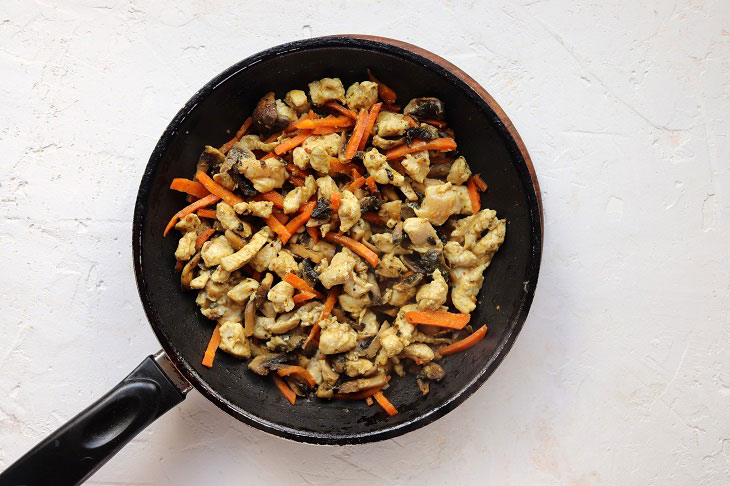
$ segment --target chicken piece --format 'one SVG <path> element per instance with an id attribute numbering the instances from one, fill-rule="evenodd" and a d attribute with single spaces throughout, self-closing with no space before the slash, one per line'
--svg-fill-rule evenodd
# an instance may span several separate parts
<path id="1" fill-rule="evenodd" d="M 246 245 L 235 253 L 227 255 L 219 261 L 224 270 L 231 272 L 236 270 L 247 264 L 261 249 L 273 235 L 272 230 L 267 226 L 257 232 Z M 226 244 L 230 247 L 226 239 Z"/>
<path id="2" fill-rule="evenodd" d="M 451 276 L 454 283 L 451 293 L 452 303 L 461 313 L 471 313 L 476 307 L 476 297 L 483 284 L 484 278 L 483 273 L 489 263 L 485 263 L 474 267 L 468 268 L 459 267 L 452 269 Z"/>
<path id="3" fill-rule="evenodd" d="M 340 231 L 344 233 L 354 226 L 359 221 L 361 216 L 360 205 L 359 201 L 352 192 L 347 190 L 342 191 L 341 204 L 337 213 L 340 220 Z"/>
<path id="4" fill-rule="evenodd" d="M 392 233 L 376 233 L 371 236 L 371 240 L 373 244 L 380 252 L 385 253 L 392 253 L 396 255 L 408 254 L 412 252 L 399 245 L 394 244 L 392 238 Z"/>
<path id="5" fill-rule="evenodd" d="M 322 369 L 321 369 L 319 352 L 317 351 L 313 357 L 309 361 L 306 367 L 306 369 L 312 377 L 316 384 L 319 385 L 323 383 Z"/>
<path id="6" fill-rule="evenodd" d="M 397 315 L 392 326 L 396 329 L 396 333 L 405 347 L 412 343 L 416 330 L 416 326 L 408 321 L 405 316 L 408 312 L 420 310 L 416 304 L 408 304 L 402 306 Z"/>
<path id="7" fill-rule="evenodd" d="M 319 321 L 324 307 L 322 303 L 314 301 L 310 301 L 298 308 L 297 311 L 300 321 L 300 325 L 303 327 L 310 327 Z"/>
<path id="8" fill-rule="evenodd" d="M 435 230 L 428 220 L 420 217 L 416 218 L 409 218 L 404 221 L 403 226 L 403 230 L 407 233 L 412 245 L 413 249 L 421 253 L 431 250 L 435 250 L 442 251 L 443 245 Z"/>
<path id="9" fill-rule="evenodd" d="M 412 201 L 418 201 L 418 196 L 412 187 L 410 183 L 410 179 L 406 177 L 403 183 L 399 186 L 398 186 L 402 193 L 403 193 L 407 200 Z"/>
<path id="10" fill-rule="evenodd" d="M 404 137 L 394 138 L 392 139 L 384 138 L 376 134 L 372 137 L 372 145 L 382 150 L 388 150 L 406 142 Z"/>
<path id="11" fill-rule="evenodd" d="M 292 311 L 278 316 L 274 322 L 267 321 L 264 326 L 267 331 L 273 334 L 283 334 L 293 329 L 298 326 L 300 322 L 300 318 L 297 312 Z"/>
<path id="12" fill-rule="evenodd" d="M 399 187 L 404 181 L 404 177 L 389 165 L 385 156 L 376 149 L 374 148 L 364 154 L 363 159 L 364 164 L 371 176 L 373 176 L 376 182 L 380 184 L 392 184 Z"/>
<path id="13" fill-rule="evenodd" d="M 440 226 L 453 214 L 457 213 L 461 210 L 461 206 L 458 202 L 457 195 L 452 189 L 452 184 L 448 182 L 443 184 L 428 186 L 425 190 L 425 197 L 420 208 L 415 210 L 417 216 L 427 219 L 433 224 Z"/>
<path id="14" fill-rule="evenodd" d="M 309 96 L 312 102 L 316 107 L 324 104 L 329 101 L 336 101 L 340 103 L 345 103 L 345 90 L 340 78 L 323 78 L 323 79 L 309 83 Z"/>
<path id="15" fill-rule="evenodd" d="M 200 306 L 202 314 L 207 318 L 212 320 L 240 322 L 241 320 L 242 306 L 236 304 L 224 295 L 212 299 L 209 291 L 213 288 L 212 281 L 209 280 L 205 288 L 201 291 L 196 299 L 196 303 Z M 219 284 L 214 284 L 225 292 L 226 286 Z"/>
<path id="16" fill-rule="evenodd" d="M 271 262 L 278 254 L 282 248 L 282 244 L 281 240 L 277 239 L 266 244 L 253 258 L 250 262 L 251 267 L 258 272 L 263 272 L 267 270 Z"/>
<path id="17" fill-rule="evenodd" d="M 288 173 L 285 163 L 277 158 L 270 158 L 266 160 L 258 160 L 254 158 L 243 158 L 238 165 L 237 170 L 253 183 L 255 190 L 262 193 L 270 191 L 277 188 L 281 188 L 288 177 Z"/>
<path id="18" fill-rule="evenodd" d="M 427 345 L 422 343 L 414 343 L 416 344 L 411 344 L 405 347 L 401 354 L 401 357 L 410 359 L 417 362 L 419 364 L 432 361 L 434 359 L 435 355 L 434 351 Z"/>
<path id="19" fill-rule="evenodd" d="M 325 270 L 320 273 L 320 281 L 325 288 L 329 289 L 336 285 L 344 284 L 352 275 L 353 270 L 358 258 L 351 250 L 343 247 L 333 258 Z"/>
<path id="20" fill-rule="evenodd" d="M 191 280 L 189 286 L 192 289 L 201 289 L 205 288 L 212 272 L 206 270 L 201 272 L 199 276 Z"/>
<path id="21" fill-rule="evenodd" d="M 401 162 L 406 171 L 411 177 L 414 180 L 420 183 L 423 183 L 430 170 L 430 160 L 428 151 L 421 151 L 411 154 L 407 154 Z"/>
<path id="22" fill-rule="evenodd" d="M 292 151 L 293 162 L 296 166 L 302 169 L 306 169 L 311 166 L 317 172 L 328 174 L 330 166 L 330 158 L 338 155 L 343 145 L 343 140 L 341 136 L 335 133 L 323 136 L 312 136 L 306 139 L 303 144 Z"/>
<path id="23" fill-rule="evenodd" d="M 249 298 L 259 287 L 259 283 L 254 279 L 250 278 L 246 278 L 237 284 L 227 292 L 227 296 L 233 301 L 239 304 L 245 303 Z"/>
<path id="24" fill-rule="evenodd" d="M 389 278 L 398 278 L 407 273 L 408 269 L 400 259 L 392 253 L 386 253 L 379 261 L 374 272 L 378 275 Z"/>
<path id="25" fill-rule="evenodd" d="M 190 213 L 185 216 L 179 221 L 175 224 L 174 228 L 184 233 L 193 231 L 197 231 L 201 224 L 199 217 L 194 213 Z"/>
<path id="26" fill-rule="evenodd" d="M 221 172 L 214 175 L 213 178 L 214 181 L 223 187 L 231 191 L 235 190 L 237 183 L 232 177 L 229 172 Z"/>
<path id="27" fill-rule="evenodd" d="M 293 108 L 289 106 L 283 101 L 279 99 L 275 100 L 276 105 L 277 121 L 285 127 L 296 121 L 298 117 L 296 112 Z"/>
<path id="28" fill-rule="evenodd" d="M 498 227 L 507 224 L 502 220 L 496 219 L 496 211 L 489 209 L 483 209 L 476 214 L 461 219 L 456 223 L 455 227 L 450 236 L 450 240 L 463 243 L 465 248 L 471 249 L 477 245 L 480 235 L 483 231 L 488 229 L 490 233 L 498 229 Z M 493 244 L 502 244 L 503 238 L 503 231 L 497 231 L 493 237 L 498 238 Z M 496 251 L 492 244 L 486 242 L 480 246 L 484 246 L 484 251 Z M 498 241 L 501 234 L 502 241 Z M 480 252 L 475 251 L 475 253 L 484 253 Z"/>
<path id="29" fill-rule="evenodd" d="M 216 217 L 223 227 L 223 228 L 234 232 L 245 238 L 251 237 L 252 229 L 250 224 L 239 219 L 233 207 L 222 201 L 216 205 Z"/>
<path id="30" fill-rule="evenodd" d="M 258 135 L 245 135 L 234 145 L 239 148 L 246 149 L 251 151 L 256 150 L 260 150 L 266 152 L 271 152 L 278 145 L 278 141 L 274 141 L 269 143 L 264 143 Z"/>
<path id="31" fill-rule="evenodd" d="M 233 206 L 234 211 L 239 214 L 245 216 L 254 216 L 266 219 L 271 216 L 273 208 L 273 202 L 267 201 L 252 201 L 248 202 L 244 201 L 245 202 L 238 203 Z"/>
<path id="32" fill-rule="evenodd" d="M 424 285 L 419 288 L 416 295 L 416 299 L 420 310 L 436 310 L 446 303 L 448 292 L 448 287 L 447 283 L 439 270 L 434 270 L 432 275 L 433 279 L 430 283 Z"/>
<path id="33" fill-rule="evenodd" d="M 467 187 L 462 185 L 453 185 L 452 190 L 457 196 L 457 204 L 460 209 L 457 214 L 460 214 L 470 215 L 474 214 L 472 206 L 471 201 Z"/>
<path id="34" fill-rule="evenodd" d="M 177 248 L 175 252 L 175 258 L 179 261 L 185 261 L 189 260 L 196 252 L 195 245 L 197 237 L 196 231 L 188 231 L 179 240 Z"/>
<path id="35" fill-rule="evenodd" d="M 472 173 L 464 157 L 460 155 L 452 164 L 447 177 L 447 181 L 455 185 L 459 185 L 463 184 L 468 180 Z"/>
<path id="36" fill-rule="evenodd" d="M 226 271 L 219 266 L 215 270 L 210 276 L 210 278 L 213 282 L 220 283 L 226 283 L 230 277 L 231 273 Z"/>
<path id="37" fill-rule="evenodd" d="M 206 267 L 213 267 L 220 264 L 223 259 L 233 254 L 233 250 L 225 236 L 219 236 L 204 243 L 201 249 L 201 255 Z M 224 267 L 226 271 L 233 271 L 228 269 Z"/>
<path id="38" fill-rule="evenodd" d="M 310 104 L 308 101 L 307 96 L 305 92 L 301 90 L 290 90 L 286 95 L 284 101 L 287 105 L 296 111 L 300 115 L 307 112 L 310 108 Z"/>
<path id="39" fill-rule="evenodd" d="M 268 299 L 273 305 L 274 310 L 278 313 L 289 312 L 294 308 L 294 303 L 292 299 L 294 292 L 294 287 L 287 282 L 281 281 L 272 287 L 267 294 Z"/>
<path id="40" fill-rule="evenodd" d="M 360 359 L 346 361 L 345 366 L 345 371 L 348 377 L 365 376 L 372 373 L 376 368 L 373 362 L 369 360 L 362 358 L 358 358 Z"/>
<path id="41" fill-rule="evenodd" d="M 316 179 L 316 183 L 318 187 L 318 193 L 317 195 L 318 199 L 322 199 L 331 200 L 331 196 L 336 192 L 339 192 L 339 188 L 333 178 L 329 176 L 324 176 Z"/>
<path id="42" fill-rule="evenodd" d="M 309 162 L 311 166 L 315 171 L 326 174 L 329 173 L 330 167 L 330 156 L 324 148 L 320 146 L 314 148 L 309 156 Z"/>
<path id="43" fill-rule="evenodd" d="M 359 241 L 367 240 L 372 236 L 371 227 L 367 220 L 359 219 L 351 229 L 351 236 L 355 239 Z"/>
<path id="44" fill-rule="evenodd" d="M 343 287 L 345 292 L 352 297 L 359 298 L 368 293 L 373 288 L 373 284 L 368 281 L 366 272 L 361 274 L 356 273 L 352 274 L 345 282 Z"/>
<path id="45" fill-rule="evenodd" d="M 405 305 L 409 301 L 416 295 L 416 288 L 408 288 L 401 290 L 393 288 L 388 288 L 383 295 L 383 303 L 397 307 Z"/>
<path id="46" fill-rule="evenodd" d="M 326 135 L 310 136 L 303 142 L 302 147 L 305 151 L 312 152 L 319 147 L 325 150 L 326 153 L 331 156 L 337 156 L 342 148 L 343 144 L 343 140 L 341 136 L 336 133 Z"/>
<path id="47" fill-rule="evenodd" d="M 369 110 L 372 105 L 378 101 L 378 84 L 370 81 L 365 81 L 360 83 L 357 82 L 348 87 L 346 94 L 346 102 L 348 107 L 356 112 L 357 112 L 361 109 Z"/>
<path id="48" fill-rule="evenodd" d="M 393 228 L 397 225 L 400 220 L 401 215 L 402 201 L 400 200 L 394 200 L 382 204 L 378 214 L 385 223 L 388 228 Z"/>
<path id="49" fill-rule="evenodd" d="M 348 324 L 340 323 L 335 317 L 331 316 L 320 322 L 321 330 L 319 346 L 319 352 L 326 355 L 331 354 L 341 353 L 349 351 L 355 347 L 357 343 L 357 334 Z"/>
<path id="50" fill-rule="evenodd" d="M 249 358 L 251 354 L 250 344 L 248 340 L 244 335 L 244 328 L 240 322 L 236 322 L 226 321 L 221 324 L 219 331 L 221 338 L 219 349 L 240 358 Z"/>
<path id="51" fill-rule="evenodd" d="M 384 353 L 387 358 L 400 354 L 403 350 L 404 346 L 400 339 L 398 338 L 396 328 L 391 327 L 379 333 L 379 338 L 381 346 L 381 353 Z M 377 365 L 382 363 L 376 362 Z"/>
<path id="52" fill-rule="evenodd" d="M 311 198 L 315 193 L 317 189 L 315 178 L 310 175 L 306 177 L 304 186 L 294 188 L 285 196 L 283 204 L 284 206 L 283 210 L 285 214 L 291 214 L 296 212 L 300 207 L 303 204 Z"/>
<path id="53" fill-rule="evenodd" d="M 378 136 L 383 137 L 391 137 L 403 135 L 409 127 L 409 123 L 402 114 L 385 111 L 381 111 L 376 118 L 375 129 Z"/>
<path id="54" fill-rule="evenodd" d="M 257 315 L 255 319 L 253 338 L 254 337 L 258 339 L 265 340 L 270 339 L 273 335 L 266 329 L 273 325 L 274 321 L 274 317 L 269 317 Z"/>
<path id="55" fill-rule="evenodd" d="M 288 334 L 276 335 L 271 338 L 266 344 L 267 350 L 286 353 L 291 352 L 300 347 L 306 340 L 307 337 L 295 331 Z"/>
<path id="56" fill-rule="evenodd" d="M 364 310 L 372 304 L 369 295 L 365 294 L 360 297 L 354 297 L 346 293 L 344 293 L 338 296 L 338 303 L 343 310 L 354 315 L 359 315 Z"/>
<path id="57" fill-rule="evenodd" d="M 298 270 L 298 265 L 291 252 L 287 250 L 281 250 L 275 258 L 270 261 L 268 268 L 282 278 L 289 273 L 296 273 Z"/>
<path id="58" fill-rule="evenodd" d="M 455 241 L 449 241 L 444 247 L 444 255 L 452 267 L 462 267 L 466 268 L 475 266 L 480 263 L 480 258 L 475 255 L 472 251 L 465 249 L 462 245 Z"/>

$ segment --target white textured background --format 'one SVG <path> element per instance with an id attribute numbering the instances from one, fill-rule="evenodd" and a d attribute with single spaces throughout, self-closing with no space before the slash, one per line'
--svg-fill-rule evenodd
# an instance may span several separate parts
<path id="1" fill-rule="evenodd" d="M 511 353 L 489 381 L 457 410 L 428 427 L 394 440 L 358 447 L 319 447 L 283 441 L 236 422 L 196 393 L 144 432 L 89 481 L 98 485 L 339 484 L 347 484 L 644 485 L 716 485 L 730 482 L 730 114 L 730 2 L 726 0 L 547 0 L 482 2 L 424 1 L 414 3 L 314 0 L 306 2 L 162 1 L 2 1 L 0 7 L 0 244 L 3 265 L 0 283 L 0 470 L 104 392 L 158 346 L 139 305 L 131 264 L 131 218 L 138 182 L 151 149 L 171 117 L 199 87 L 230 64 L 272 45 L 305 37 L 345 32 L 391 36 L 423 46 L 457 64 L 484 85 L 514 121 L 533 157 L 543 191 L 546 231 L 542 272 L 532 312 Z"/>

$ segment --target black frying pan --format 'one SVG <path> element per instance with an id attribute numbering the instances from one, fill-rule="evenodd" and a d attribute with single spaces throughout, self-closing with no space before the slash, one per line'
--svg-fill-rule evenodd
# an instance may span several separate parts
<path id="1" fill-rule="evenodd" d="M 355 444 L 395 437 L 434 421 L 460 404 L 490 376 L 512 345 L 527 316 L 537 282 L 543 234 L 538 184 L 527 151 L 507 116 L 485 90 L 458 68 L 427 51 L 396 41 L 366 37 L 340 36 L 299 41 L 278 46 L 239 62 L 206 84 L 176 115 L 154 149 L 141 182 L 134 215 L 133 236 L 134 265 L 140 297 L 152 327 L 164 350 L 144 360 L 140 366 L 104 397 L 47 438 L 0 475 L 0 484 L 74 484 L 84 480 L 151 422 L 182 400 L 193 386 L 229 414 L 254 427 L 293 440 L 321 444 Z M 423 398 L 412 377 L 394 378 L 387 396 L 401 412 L 390 418 L 378 407 L 369 407 L 363 402 L 310 398 L 297 401 L 294 407 L 284 400 L 271 381 L 248 371 L 243 361 L 219 352 L 212 370 L 199 364 L 214 325 L 199 313 L 192 294 L 180 291 L 179 274 L 173 270 L 176 237 L 162 238 L 162 230 L 172 214 L 185 204 L 183 195 L 167 190 L 173 177 L 191 175 L 204 144 L 221 145 L 248 114 L 262 94 L 273 89 L 280 97 L 288 90 L 326 76 L 340 77 L 346 85 L 364 79 L 369 66 L 406 101 L 416 96 L 437 96 L 446 103 L 448 124 L 455 130 L 460 151 L 490 187 L 483 197 L 483 207 L 493 208 L 509 221 L 506 241 L 489 267 L 472 324 L 488 323 L 488 336 L 471 350 L 448 357 L 441 362 L 448 375 Z"/>

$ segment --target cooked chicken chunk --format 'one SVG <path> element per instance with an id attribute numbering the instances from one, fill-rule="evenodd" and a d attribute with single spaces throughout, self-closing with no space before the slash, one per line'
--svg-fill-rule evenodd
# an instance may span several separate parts
<path id="1" fill-rule="evenodd" d="M 352 251 L 347 248 L 342 248 L 333 258 L 329 265 L 320 275 L 320 281 L 325 288 L 329 289 L 336 285 L 344 284 L 352 275 L 353 270 L 358 258 Z"/>
<path id="2" fill-rule="evenodd" d="M 267 226 L 257 232 L 246 245 L 235 253 L 226 256 L 220 259 L 221 266 L 226 270 L 230 272 L 237 270 L 247 264 L 273 235 L 272 230 Z M 225 244 L 228 244 L 227 239 Z"/>
<path id="3" fill-rule="evenodd" d="M 371 241 L 380 252 L 385 253 L 392 253 L 397 255 L 404 254 L 408 254 L 411 252 L 399 245 L 395 245 L 393 242 L 392 235 L 391 233 L 378 233 L 371 236 Z"/>
<path id="4" fill-rule="evenodd" d="M 273 203 L 269 201 L 254 201 L 246 202 L 238 203 L 233 207 L 236 213 L 246 216 L 254 216 L 266 219 L 271 216 L 273 208 Z"/>
<path id="5" fill-rule="evenodd" d="M 409 127 L 409 123 L 402 114 L 385 111 L 380 111 L 376 120 L 375 127 L 377 135 L 381 137 L 391 137 L 403 135 Z"/>
<path id="6" fill-rule="evenodd" d="M 190 213 L 177 222 L 174 227 L 178 230 L 184 233 L 192 231 L 197 231 L 201 224 L 199 217 L 194 213 Z"/>
<path id="7" fill-rule="evenodd" d="M 341 204 L 337 213 L 340 220 L 340 231 L 345 232 L 352 228 L 357 223 L 361 216 L 359 201 L 355 195 L 347 189 L 342 192 L 342 197 Z"/>
<path id="8" fill-rule="evenodd" d="M 175 252 L 175 258 L 179 261 L 186 261 L 190 259 L 196 253 L 195 246 L 197 235 L 196 231 L 188 231 L 179 240 L 177 248 Z"/>
<path id="9" fill-rule="evenodd" d="M 250 224 L 239 219 L 233 207 L 222 201 L 216 205 L 216 217 L 223 227 L 223 228 L 234 232 L 247 239 L 252 233 L 252 229 Z"/>
<path id="10" fill-rule="evenodd" d="M 308 137 L 303 143 L 302 146 L 306 151 L 310 152 L 318 147 L 324 149 L 327 154 L 331 156 L 337 156 L 339 153 L 343 145 L 342 137 L 336 133 L 325 135 L 320 135 Z"/>
<path id="11" fill-rule="evenodd" d="M 318 322 L 321 316 L 324 307 L 322 303 L 314 301 L 313 302 L 309 302 L 301 306 L 297 311 L 298 316 L 300 320 L 300 325 L 304 327 L 309 327 L 313 325 Z"/>
<path id="12" fill-rule="evenodd" d="M 441 250 L 443 245 L 435 230 L 428 220 L 419 216 L 418 218 L 409 218 L 404 221 L 403 226 L 403 230 L 407 233 L 412 245 L 413 249 L 419 252 L 425 252 L 431 250 Z"/>
<path id="13" fill-rule="evenodd" d="M 220 264 L 222 260 L 232 254 L 233 254 L 233 250 L 225 236 L 219 236 L 204 243 L 201 249 L 201 255 L 204 262 L 207 267 L 212 267 Z M 229 271 L 233 271 L 225 268 L 223 268 Z"/>
<path id="14" fill-rule="evenodd" d="M 270 158 L 266 160 L 258 160 L 254 158 L 247 158 L 240 161 L 238 168 L 239 172 L 252 182 L 255 189 L 259 192 L 267 192 L 282 187 L 288 176 L 288 172 L 286 169 L 286 164 L 277 158 Z"/>
<path id="15" fill-rule="evenodd" d="M 278 254 L 282 247 L 282 243 L 280 239 L 276 239 L 267 243 L 264 247 L 262 247 L 250 261 L 250 264 L 253 269 L 259 272 L 263 272 L 267 270 L 271 262 Z"/>
<path id="16" fill-rule="evenodd" d="M 299 269 L 298 265 L 291 252 L 287 250 L 281 250 L 275 258 L 271 260 L 268 269 L 272 271 L 282 278 L 289 273 L 296 273 Z"/>
<path id="17" fill-rule="evenodd" d="M 376 83 L 369 81 L 365 81 L 360 83 L 357 82 L 353 84 L 347 89 L 346 96 L 346 102 L 348 107 L 356 112 L 357 112 L 361 109 L 369 109 L 378 99 L 378 86 Z"/>
<path id="18" fill-rule="evenodd" d="M 375 370 L 375 366 L 373 362 L 363 358 L 353 360 L 348 360 L 345 365 L 345 371 L 348 377 L 365 376 L 369 374 Z"/>
<path id="19" fill-rule="evenodd" d="M 408 272 L 408 269 L 400 259 L 392 253 L 386 253 L 379 261 L 375 271 L 376 274 L 388 278 L 399 278 Z"/>
<path id="20" fill-rule="evenodd" d="M 300 207 L 303 204 L 311 198 L 315 193 L 317 189 L 315 178 L 310 175 L 306 177 L 304 186 L 298 187 L 295 188 L 286 195 L 284 199 L 284 207 L 283 209 L 285 214 L 290 214 L 296 212 Z"/>
<path id="21" fill-rule="evenodd" d="M 456 192 L 452 191 L 452 184 L 448 182 L 443 184 L 428 186 L 425 191 L 425 197 L 420 208 L 415 211 L 417 216 L 428 219 L 433 224 L 439 226 L 443 224 L 451 215 L 459 212 L 461 207 L 458 201 Z"/>
<path id="22" fill-rule="evenodd" d="M 292 299 L 294 292 L 294 287 L 287 282 L 281 281 L 272 287 L 267 296 L 268 300 L 272 303 L 276 312 L 281 313 L 291 311 L 294 307 L 294 303 Z"/>
<path id="23" fill-rule="evenodd" d="M 284 102 L 293 109 L 299 114 L 302 114 L 306 112 L 310 109 L 310 105 L 308 101 L 307 96 L 305 92 L 301 90 L 292 90 L 287 93 L 285 97 Z"/>
<path id="24" fill-rule="evenodd" d="M 415 344 L 411 344 L 405 347 L 401 354 L 402 357 L 410 359 L 419 363 L 428 362 L 434 360 L 435 354 L 431 348 L 427 344 L 417 343 Z"/>
<path id="25" fill-rule="evenodd" d="M 309 95 L 313 104 L 317 106 L 322 105 L 329 101 L 337 101 L 341 103 L 345 103 L 345 90 L 340 78 L 323 78 L 323 79 L 309 83 Z"/>
<path id="26" fill-rule="evenodd" d="M 354 348 L 357 343 L 357 334 L 349 325 L 338 322 L 336 318 L 332 316 L 319 322 L 322 329 L 320 336 L 319 351 L 324 355 L 346 352 Z"/>
<path id="27" fill-rule="evenodd" d="M 249 358 L 251 355 L 251 351 L 249 341 L 244 335 L 244 330 L 242 324 L 238 322 L 225 321 L 227 322 L 222 323 L 219 329 L 221 340 L 219 347 L 222 350 L 240 358 Z"/>
<path id="28" fill-rule="evenodd" d="M 389 165 L 385 156 L 376 149 L 374 148 L 364 154 L 363 160 L 364 164 L 371 176 L 373 176 L 376 182 L 380 184 L 392 184 L 399 187 L 404 181 L 404 177 Z"/>
<path id="29" fill-rule="evenodd" d="M 359 315 L 364 310 L 372 304 L 371 300 L 367 294 L 358 297 L 354 297 L 346 293 L 344 293 L 338 296 L 338 302 L 340 306 L 345 311 L 355 315 Z"/>
<path id="30" fill-rule="evenodd" d="M 421 310 L 438 310 L 446 302 L 448 293 L 448 285 L 438 269 L 432 273 L 433 281 L 420 287 L 416 295 L 416 299 Z"/>
<path id="31" fill-rule="evenodd" d="M 253 294 L 259 288 L 259 283 L 255 280 L 251 278 L 246 278 L 237 284 L 228 291 L 227 296 L 236 303 L 241 304 L 247 301 L 251 294 Z"/>
<path id="32" fill-rule="evenodd" d="M 353 297 L 359 298 L 368 293 L 375 286 L 367 280 L 367 273 L 363 274 L 353 273 L 348 280 L 346 280 L 343 287 L 345 292 L 349 295 Z"/>
<path id="33" fill-rule="evenodd" d="M 397 307 L 404 305 L 416 295 L 416 288 L 408 288 L 403 290 L 399 290 L 394 288 L 390 288 L 385 291 L 383 295 L 383 299 L 384 303 Z"/>
<path id="34" fill-rule="evenodd" d="M 447 177 L 447 181 L 455 185 L 459 185 L 463 184 L 468 180 L 471 175 L 471 171 L 464 157 L 460 155 L 452 164 L 449 173 Z"/>
<path id="35" fill-rule="evenodd" d="M 401 163 L 407 172 L 412 178 L 414 180 L 420 183 L 423 183 L 430 170 L 430 164 L 428 151 L 421 151 L 411 154 L 407 154 Z"/>
<path id="36" fill-rule="evenodd" d="M 272 334 L 283 334 L 293 329 L 299 325 L 300 321 L 300 317 L 297 311 L 291 311 L 278 316 L 274 322 L 268 322 L 264 324 L 265 329 Z"/>
<path id="37" fill-rule="evenodd" d="M 318 193 L 317 195 L 318 199 L 323 198 L 330 201 L 332 195 L 336 192 L 339 192 L 339 188 L 333 178 L 329 176 L 324 176 L 317 179 L 316 183 L 318 187 Z"/>
<path id="38" fill-rule="evenodd" d="M 260 150 L 266 152 L 271 152 L 279 142 L 275 141 L 268 143 L 264 143 L 258 135 L 244 135 L 239 142 L 235 144 L 236 147 L 246 149 L 251 151 L 256 150 Z"/>

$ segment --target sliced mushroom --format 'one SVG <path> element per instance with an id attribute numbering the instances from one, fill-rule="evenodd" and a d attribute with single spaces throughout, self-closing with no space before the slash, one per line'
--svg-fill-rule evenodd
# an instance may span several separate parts
<path id="1" fill-rule="evenodd" d="M 404 114 L 410 116 L 429 119 L 440 120 L 444 119 L 444 105 L 442 101 L 434 97 L 423 97 L 421 98 L 415 98 L 410 101 L 409 102 L 404 109 Z"/>
<path id="2" fill-rule="evenodd" d="M 197 252 L 186 264 L 183 268 L 181 274 L 181 283 L 182 287 L 189 290 L 190 288 L 190 284 L 193 279 L 194 270 L 197 266 L 201 258 L 201 253 Z"/>
<path id="3" fill-rule="evenodd" d="M 406 130 L 405 134 L 406 144 L 411 147 L 412 142 L 417 139 L 427 141 L 431 140 L 435 138 L 433 132 L 427 128 L 422 126 L 417 127 L 412 127 Z"/>
<path id="4" fill-rule="evenodd" d="M 267 299 L 267 295 L 270 289 L 273 282 L 273 274 L 267 273 L 262 280 L 257 290 L 255 298 L 255 308 L 260 309 Z"/>
<path id="5" fill-rule="evenodd" d="M 253 335 L 255 327 L 256 313 L 256 292 L 250 296 L 245 308 L 244 313 L 244 334 L 247 338 Z"/>
<path id="6" fill-rule="evenodd" d="M 443 368 L 438 364 L 434 362 L 430 362 L 424 366 L 419 376 L 419 377 L 428 379 L 434 381 L 439 382 L 444 378 L 446 374 Z"/>
<path id="7" fill-rule="evenodd" d="M 345 394 L 348 393 L 352 393 L 372 388 L 383 386 L 387 383 L 387 378 L 384 372 L 369 378 L 363 378 L 342 383 L 337 388 L 337 392 Z"/>
<path id="8" fill-rule="evenodd" d="M 290 360 L 289 356 L 285 354 L 262 354 L 252 359 L 248 364 L 248 368 L 252 371 L 260 375 L 264 376 L 268 375 L 270 371 L 277 369 L 280 365 Z"/>
<path id="9" fill-rule="evenodd" d="M 269 92 L 262 97 L 257 104 L 252 114 L 252 126 L 254 131 L 263 132 L 270 132 L 279 129 L 285 128 L 288 124 L 288 119 L 279 116 L 274 92 Z"/>

